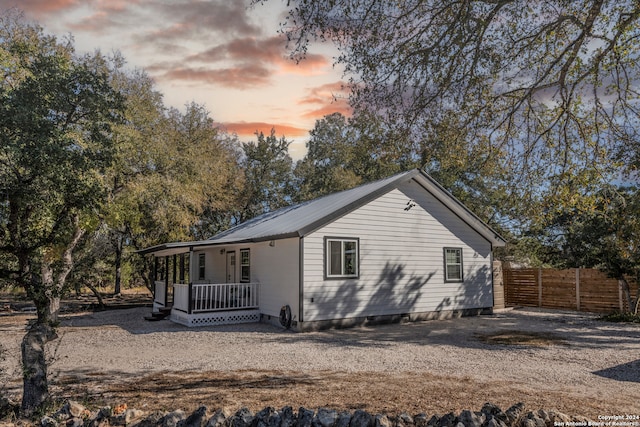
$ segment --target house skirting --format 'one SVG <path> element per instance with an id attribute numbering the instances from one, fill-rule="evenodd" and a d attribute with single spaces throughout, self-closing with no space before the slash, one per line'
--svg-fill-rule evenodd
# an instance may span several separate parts
<path id="1" fill-rule="evenodd" d="M 195 313 L 189 314 L 179 310 L 173 309 L 169 320 L 189 327 L 215 325 L 221 325 L 260 322 L 260 313 L 258 309 L 238 310 L 217 312 Z"/>
<path id="2" fill-rule="evenodd" d="M 480 308 L 453 310 L 447 310 L 426 312 L 371 316 L 349 318 L 317 321 L 308 321 L 295 324 L 292 329 L 302 332 L 309 332 L 329 329 L 352 328 L 350 327 L 377 325 L 382 324 L 404 323 L 430 320 L 447 319 L 486 314 L 492 314 L 492 307 Z"/>

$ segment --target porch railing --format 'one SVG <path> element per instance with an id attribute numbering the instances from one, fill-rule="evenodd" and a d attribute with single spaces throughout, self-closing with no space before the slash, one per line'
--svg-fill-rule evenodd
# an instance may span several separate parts
<path id="1" fill-rule="evenodd" d="M 154 292 L 154 302 L 163 305 L 161 306 L 165 306 L 166 302 L 166 286 L 165 281 L 155 281 L 154 284 L 155 291 Z"/>
<path id="2" fill-rule="evenodd" d="M 244 309 L 249 309 L 258 308 L 258 283 L 229 283 L 227 284 L 192 284 L 191 295 L 191 313 Z M 189 285 L 174 284 L 174 308 L 185 312 L 189 312 Z"/>

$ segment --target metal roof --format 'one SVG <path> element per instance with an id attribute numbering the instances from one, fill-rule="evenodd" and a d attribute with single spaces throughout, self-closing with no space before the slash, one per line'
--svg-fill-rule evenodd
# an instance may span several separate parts
<path id="1" fill-rule="evenodd" d="M 232 243 L 255 242 L 293 237 L 302 237 L 390 191 L 402 183 L 414 179 L 495 246 L 503 246 L 506 241 L 464 206 L 426 173 L 418 169 L 414 169 L 377 181 L 362 185 L 358 187 L 329 195 L 261 215 L 218 234 L 210 239 L 200 241 L 167 243 L 142 250 L 138 253 L 155 253 L 159 255 L 178 253 L 185 248 L 204 246 L 211 246 Z"/>

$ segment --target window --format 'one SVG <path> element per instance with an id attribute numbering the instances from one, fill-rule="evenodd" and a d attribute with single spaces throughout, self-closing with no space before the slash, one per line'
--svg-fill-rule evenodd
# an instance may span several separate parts
<path id="1" fill-rule="evenodd" d="M 206 254 L 202 253 L 198 255 L 198 279 L 200 280 L 204 280 L 205 278 L 205 255 Z"/>
<path id="2" fill-rule="evenodd" d="M 358 277 L 359 273 L 359 254 L 358 249 L 359 243 L 359 239 L 335 238 L 325 238 L 326 278 L 349 278 Z"/>
<path id="3" fill-rule="evenodd" d="M 462 248 L 444 248 L 445 277 L 445 282 L 460 282 L 463 280 L 462 269 Z"/>
<path id="4" fill-rule="evenodd" d="M 241 282 L 250 282 L 250 249 L 240 249 L 240 255 L 241 261 L 240 266 L 241 278 L 240 276 Z"/>

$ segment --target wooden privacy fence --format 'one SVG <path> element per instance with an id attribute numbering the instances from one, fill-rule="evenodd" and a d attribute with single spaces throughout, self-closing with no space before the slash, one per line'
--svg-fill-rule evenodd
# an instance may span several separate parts
<path id="1" fill-rule="evenodd" d="M 609 278 L 605 273 L 594 269 L 567 269 L 563 270 L 549 269 L 505 269 L 503 271 L 505 302 L 506 306 L 530 306 L 548 308 L 607 313 L 617 311 L 624 311 L 628 309 L 627 301 L 616 279 Z M 637 293 L 635 283 L 630 283 L 632 295 Z"/>

